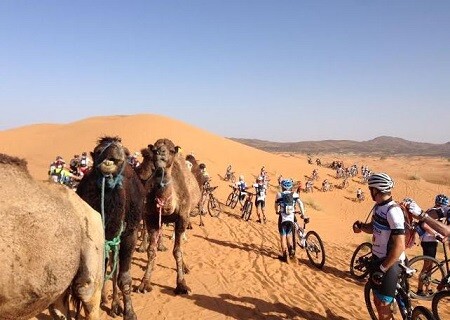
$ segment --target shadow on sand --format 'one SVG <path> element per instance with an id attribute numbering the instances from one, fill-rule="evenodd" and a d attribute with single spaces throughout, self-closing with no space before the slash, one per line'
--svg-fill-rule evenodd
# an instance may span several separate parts
<path id="1" fill-rule="evenodd" d="M 275 319 L 298 319 L 321 320 L 344 320 L 348 318 L 335 315 L 331 310 L 327 309 L 325 317 L 313 311 L 307 311 L 295 306 L 289 306 L 283 303 L 278 302 L 274 303 L 268 302 L 255 297 L 239 297 L 229 294 L 219 294 L 219 296 L 210 296 L 199 294 L 183 295 L 183 298 L 191 300 L 199 307 L 210 310 L 230 318 L 242 320 Z M 161 292 L 170 295 L 174 296 L 173 288 L 165 286 L 157 285 L 162 288 Z"/>

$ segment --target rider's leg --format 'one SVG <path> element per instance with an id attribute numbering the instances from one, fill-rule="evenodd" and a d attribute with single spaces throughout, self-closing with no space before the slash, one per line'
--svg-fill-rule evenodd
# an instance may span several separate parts
<path id="1" fill-rule="evenodd" d="M 266 222 L 265 209 L 265 201 L 264 199 L 261 203 L 261 209 L 263 217 L 263 221 L 264 223 Z"/>
<path id="2" fill-rule="evenodd" d="M 399 264 L 397 263 L 387 270 L 382 279 L 382 283 L 373 290 L 374 294 L 374 302 L 379 316 L 379 320 L 389 320 L 394 319 L 393 314 L 392 305 L 394 302 L 394 298 L 396 290 L 397 284 L 401 270 Z M 382 260 L 378 261 L 381 265 Z"/>

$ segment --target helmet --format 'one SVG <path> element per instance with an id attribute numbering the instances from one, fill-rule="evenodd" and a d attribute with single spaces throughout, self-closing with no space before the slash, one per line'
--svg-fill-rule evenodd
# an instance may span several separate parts
<path id="1" fill-rule="evenodd" d="M 239 178 L 240 181 L 243 181 L 244 180 L 244 176 L 242 175 L 240 175 Z"/>
<path id="2" fill-rule="evenodd" d="M 447 206 L 449 204 L 449 200 L 447 196 L 443 194 L 438 194 L 435 199 L 435 203 L 436 205 Z"/>
<path id="3" fill-rule="evenodd" d="M 394 181 L 392 180 L 390 176 L 385 173 L 377 173 L 371 175 L 368 180 L 368 184 L 369 188 L 374 188 L 378 190 L 382 193 L 387 193 L 391 191 L 394 185 Z"/>
<path id="4" fill-rule="evenodd" d="M 263 181 L 263 177 L 262 176 L 258 176 L 257 179 L 257 181 Z"/>
<path id="5" fill-rule="evenodd" d="M 281 181 L 281 186 L 283 190 L 288 190 L 292 189 L 293 185 L 293 183 L 291 179 L 285 179 Z"/>

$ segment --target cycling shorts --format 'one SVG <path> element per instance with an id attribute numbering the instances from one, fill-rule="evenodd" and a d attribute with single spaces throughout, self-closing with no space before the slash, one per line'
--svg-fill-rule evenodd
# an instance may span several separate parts
<path id="1" fill-rule="evenodd" d="M 294 226 L 293 222 L 287 221 L 281 222 L 281 217 L 279 217 L 278 224 L 279 234 L 283 236 L 286 236 L 292 234 L 292 233 Z"/>
<path id="2" fill-rule="evenodd" d="M 373 287 L 373 291 L 376 297 L 381 301 L 388 304 L 392 303 L 394 299 L 397 286 L 398 279 L 401 272 L 400 261 L 399 261 L 390 268 L 385 273 L 381 284 L 379 285 L 372 283 Z M 374 256 L 374 260 L 371 263 L 370 270 L 372 270 L 370 274 L 379 269 L 379 267 L 386 258 L 379 259 Z"/>
<path id="3" fill-rule="evenodd" d="M 423 251 L 423 255 L 429 256 L 434 258 L 436 257 L 437 249 L 438 242 L 434 241 L 430 242 L 421 242 L 421 244 Z"/>
<path id="4" fill-rule="evenodd" d="M 261 206 L 259 207 L 264 208 L 265 208 L 265 200 L 255 200 L 255 207 Z"/>

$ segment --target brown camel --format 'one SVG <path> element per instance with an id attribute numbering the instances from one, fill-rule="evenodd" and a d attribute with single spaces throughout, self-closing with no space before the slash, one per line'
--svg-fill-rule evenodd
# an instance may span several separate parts
<path id="1" fill-rule="evenodd" d="M 184 274 L 187 270 L 183 260 L 181 244 L 181 238 L 186 229 L 189 219 L 189 214 L 198 203 L 200 199 L 200 190 L 193 174 L 189 171 L 183 158 L 178 152 L 179 148 L 175 147 L 174 143 L 168 139 L 158 139 L 154 145 L 149 145 L 149 149 L 152 153 L 152 159 L 155 169 L 154 173 L 148 182 L 150 186 L 148 190 L 146 204 L 145 218 L 150 240 L 150 244 L 148 250 L 148 261 L 146 270 L 138 289 L 140 292 L 151 291 L 151 286 L 150 281 L 155 262 L 157 247 L 157 241 L 160 235 L 162 223 L 175 223 L 175 239 L 173 252 L 176 262 L 177 277 L 176 294 L 187 294 L 191 289 L 186 285 Z"/>
<path id="2" fill-rule="evenodd" d="M 80 302 L 83 307 L 87 319 L 100 319 L 100 300 L 103 281 L 103 258 L 104 236 L 102 223 L 98 213 L 93 210 L 72 191 L 60 185 L 34 181 L 28 173 L 26 161 L 0 153 L 0 211 L 2 215 L 0 222 L 1 237 L 0 242 L 0 251 L 2 255 L 0 262 L 0 320 L 13 320 L 28 319 L 37 315 L 52 304 L 51 313 L 63 315 L 70 320 L 67 300 L 69 291 L 73 294 L 73 298 Z"/>
<path id="3" fill-rule="evenodd" d="M 110 315 L 114 317 L 123 313 L 123 319 L 130 320 L 137 320 L 136 315 L 133 309 L 131 298 L 132 280 L 130 272 L 132 256 L 136 244 L 138 227 L 141 219 L 144 206 L 145 193 L 141 183 L 136 173 L 126 159 L 124 148 L 119 137 L 107 137 L 99 138 L 98 144 L 91 154 L 93 159 L 93 168 L 81 181 L 76 192 L 93 208 L 99 212 L 103 218 L 105 231 L 106 247 L 111 249 L 108 258 L 112 271 L 106 276 L 113 279 L 113 294 Z M 107 301 L 106 291 L 104 286 L 102 296 L 102 305 L 106 305 Z M 122 293 L 124 302 L 122 307 L 118 292 L 118 286 Z"/>

